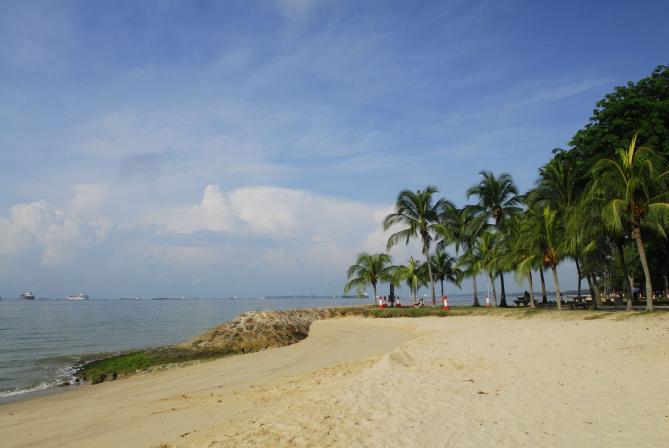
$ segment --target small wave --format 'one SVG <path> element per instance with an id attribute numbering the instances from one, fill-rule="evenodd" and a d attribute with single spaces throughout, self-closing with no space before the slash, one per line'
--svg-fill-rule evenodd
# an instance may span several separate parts
<path id="1" fill-rule="evenodd" d="M 65 365 L 57 368 L 57 374 L 55 379 L 51 381 L 43 381 L 36 385 L 27 387 L 24 386 L 9 390 L 0 391 L 0 399 L 12 397 L 20 395 L 33 393 L 42 391 L 60 386 L 74 386 L 80 384 L 78 373 L 84 364 L 80 361 Z"/>
<path id="2" fill-rule="evenodd" d="M 0 398 L 6 398 L 10 397 L 29 393 L 34 392 L 42 391 L 57 385 L 57 383 L 50 383 L 44 382 L 35 386 L 27 388 L 22 388 L 14 389 L 7 391 L 0 391 Z"/>

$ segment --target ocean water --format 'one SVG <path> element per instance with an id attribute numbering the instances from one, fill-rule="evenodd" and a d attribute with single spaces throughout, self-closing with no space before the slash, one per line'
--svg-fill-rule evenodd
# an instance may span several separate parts
<path id="1" fill-rule="evenodd" d="M 178 300 L 144 300 L 94 299 L 83 301 L 70 301 L 62 299 L 37 299 L 33 301 L 4 299 L 0 300 L 0 399 L 49 388 L 72 379 L 75 364 L 85 358 L 97 354 L 145 348 L 175 343 L 185 340 L 234 317 L 242 312 L 259 309 L 286 309 L 306 307 L 322 307 L 360 303 L 359 299 L 308 298 L 292 299 L 200 299 Z"/>
<path id="2" fill-rule="evenodd" d="M 23 394 L 49 389 L 72 379 L 77 362 L 98 354 L 146 348 L 181 342 L 249 310 L 270 309 L 289 309 L 309 307 L 324 307 L 361 304 L 361 300 L 326 297 L 305 298 L 149 300 L 92 299 L 84 301 L 70 301 L 62 299 L 37 299 L 33 301 L 14 299 L 0 299 L 0 401 L 17 398 Z M 452 296 L 450 304 L 471 304 L 470 294 Z M 403 304 L 411 300 L 403 298 Z"/>

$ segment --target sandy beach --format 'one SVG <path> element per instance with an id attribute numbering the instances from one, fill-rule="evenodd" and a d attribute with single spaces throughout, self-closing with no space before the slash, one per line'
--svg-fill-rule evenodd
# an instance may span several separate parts
<path id="1" fill-rule="evenodd" d="M 669 315 L 637 316 L 618 314 L 584 320 L 590 313 L 540 313 L 536 316 L 521 318 L 492 315 L 410 319 L 337 319 L 314 322 L 308 338 L 291 346 L 143 374 L 114 382 L 81 387 L 73 391 L 0 406 L 0 439 L 3 447 L 118 447 L 365 446 L 476 447 L 485 446 L 624 446 L 665 447 L 669 438 L 669 360 Z"/>

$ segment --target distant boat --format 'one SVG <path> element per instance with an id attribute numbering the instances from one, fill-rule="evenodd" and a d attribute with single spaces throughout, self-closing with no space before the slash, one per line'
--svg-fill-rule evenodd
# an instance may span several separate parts
<path id="1" fill-rule="evenodd" d="M 120 300 L 141 300 L 140 297 L 121 297 Z"/>
<path id="2" fill-rule="evenodd" d="M 90 297 L 86 294 L 82 293 L 77 293 L 79 294 L 67 296 L 66 299 L 69 300 L 77 300 L 75 301 L 84 300 L 88 300 L 89 298 Z"/>
<path id="3" fill-rule="evenodd" d="M 20 293 L 20 298 L 26 300 L 34 300 L 35 298 L 35 294 L 31 291 L 27 291 L 21 294 Z"/>

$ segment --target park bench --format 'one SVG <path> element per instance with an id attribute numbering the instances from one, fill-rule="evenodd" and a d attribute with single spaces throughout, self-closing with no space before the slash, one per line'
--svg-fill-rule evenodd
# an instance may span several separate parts
<path id="1" fill-rule="evenodd" d="M 590 305 L 586 299 L 582 297 L 576 297 L 572 300 L 574 301 L 569 302 L 571 309 L 588 309 Z"/>
<path id="2" fill-rule="evenodd" d="M 523 296 L 522 296 L 515 299 L 514 298 L 514 302 L 518 308 L 519 307 L 522 305 L 523 307 L 527 307 L 530 303 L 530 298 L 526 298 Z"/>

